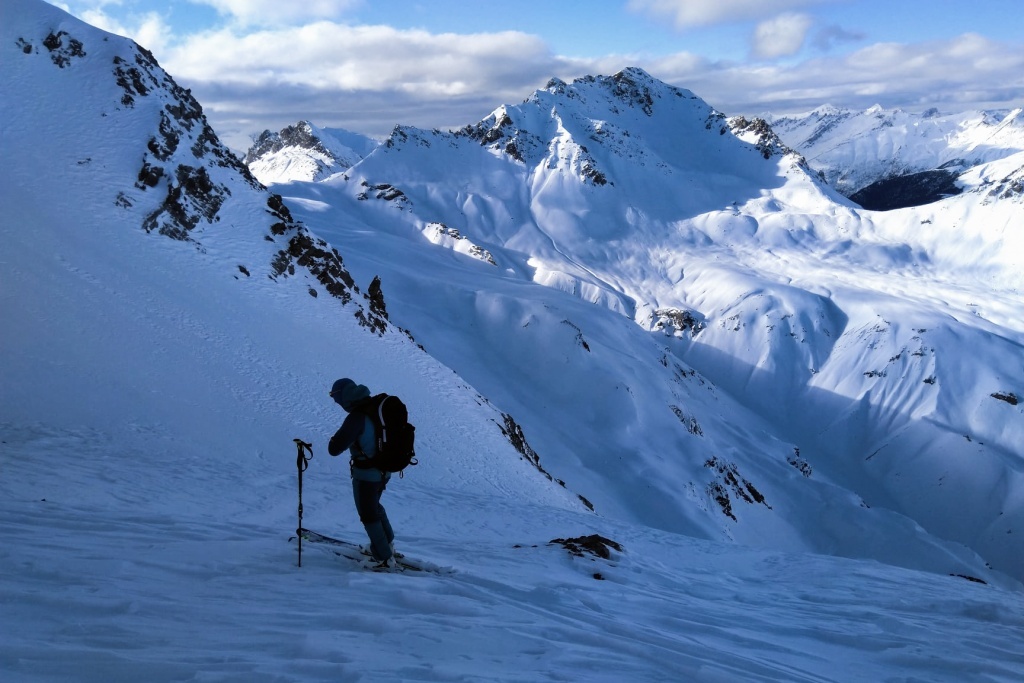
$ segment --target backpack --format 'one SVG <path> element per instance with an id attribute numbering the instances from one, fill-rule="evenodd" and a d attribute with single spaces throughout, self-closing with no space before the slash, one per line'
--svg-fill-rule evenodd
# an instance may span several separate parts
<path id="1" fill-rule="evenodd" d="M 408 422 L 408 412 L 406 406 L 398 397 L 381 393 L 363 401 L 354 408 L 371 419 L 374 425 L 377 444 L 377 453 L 372 457 L 354 463 L 357 467 L 378 469 L 385 472 L 397 472 L 401 474 L 405 467 L 418 464 L 415 455 L 414 447 L 415 427 Z"/>

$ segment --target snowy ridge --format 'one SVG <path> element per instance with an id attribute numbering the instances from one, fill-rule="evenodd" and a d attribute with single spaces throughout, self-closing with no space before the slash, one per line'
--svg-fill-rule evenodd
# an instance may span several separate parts
<path id="1" fill-rule="evenodd" d="M 564 680 L 827 681 L 905 678 L 1014 680 L 1021 667 L 1021 587 L 1005 564 L 1019 558 L 955 544 L 928 504 L 932 463 L 901 458 L 951 425 L 970 430 L 971 464 L 942 481 L 950 493 L 987 504 L 963 519 L 965 535 L 987 520 L 994 535 L 1012 524 L 1019 485 L 1012 477 L 1018 424 L 1010 396 L 1022 393 L 989 357 L 1014 360 L 1019 314 L 1007 289 L 995 288 L 980 308 L 973 279 L 951 284 L 956 262 L 926 270 L 927 287 L 902 278 L 916 252 L 891 238 L 903 226 L 863 216 L 806 172 L 796 154 L 767 154 L 700 102 L 637 73 L 580 81 L 585 110 L 550 94 L 558 116 L 506 106 L 510 119 L 540 142 L 530 164 L 467 133 L 449 135 L 404 129 L 344 174 L 267 193 L 207 128 L 199 107 L 133 43 L 86 26 L 39 0 L 9 0 L 0 34 L 4 164 L 0 181 L 3 388 L 0 392 L 0 591 L 0 673 L 13 680 Z M 305 547 L 302 570 L 295 568 L 296 436 L 315 442 L 303 489 L 304 525 L 360 541 L 344 460 L 327 457 L 322 446 L 343 417 L 325 393 L 339 375 L 403 396 L 415 419 L 421 464 L 389 485 L 385 500 L 405 554 L 452 570 L 447 575 L 369 574 Z M 920 476 L 920 501 L 885 487 L 847 459 L 832 463 L 771 404 L 784 393 L 746 365 L 752 350 L 768 354 L 761 366 L 780 380 L 806 362 L 832 397 L 867 395 L 827 438 L 874 410 L 890 446 L 867 462 Z M 623 548 L 603 557 L 551 542 L 592 534 L 611 538 Z M 998 218 L 1007 199 L 978 194 L 949 206 Z M 916 329 L 903 317 L 865 327 L 879 303 L 913 312 Z M 915 406 L 903 430 L 885 428 L 897 400 Z M 841 368 L 853 356 L 887 376 L 863 379 Z M 913 381 L 898 383 L 894 367 L 912 363 Z M 973 413 L 932 388 L 978 402 Z M 801 277 L 777 275 L 786 261 L 803 265 Z M 982 350 L 965 364 L 953 347 Z M 847 415 L 824 404 L 813 417 Z"/>

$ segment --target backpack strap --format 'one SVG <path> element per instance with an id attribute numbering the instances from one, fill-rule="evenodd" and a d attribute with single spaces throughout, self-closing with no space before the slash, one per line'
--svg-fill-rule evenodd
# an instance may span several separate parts
<path id="1" fill-rule="evenodd" d="M 360 413 L 370 421 L 374 430 L 374 435 L 377 453 L 379 453 L 382 446 L 383 422 L 381 407 L 388 394 L 379 394 L 361 400 L 352 405 L 351 411 Z M 367 455 L 362 449 L 357 439 L 356 445 L 363 457 L 359 458 L 354 457 L 350 459 L 350 466 L 361 469 L 378 469 L 374 456 Z"/>
<path id="2" fill-rule="evenodd" d="M 378 396 L 369 396 L 354 402 L 349 410 L 350 413 L 357 413 L 368 420 L 373 425 L 374 435 L 374 442 L 377 446 L 377 450 L 380 451 L 380 440 L 381 426 L 377 419 L 377 401 Z M 354 441 L 355 451 L 359 452 L 359 457 L 354 456 L 347 462 L 351 466 L 360 469 L 374 469 L 374 456 L 368 455 L 366 451 L 362 450 L 362 446 L 359 442 L 361 436 Z"/>

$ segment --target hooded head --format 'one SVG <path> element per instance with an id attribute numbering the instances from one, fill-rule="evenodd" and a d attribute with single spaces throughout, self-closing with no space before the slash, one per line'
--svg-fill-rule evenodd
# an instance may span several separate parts
<path id="1" fill-rule="evenodd" d="M 330 392 L 331 397 L 345 410 L 349 411 L 355 403 L 370 396 L 370 392 L 366 386 L 357 384 L 352 380 L 347 378 L 343 378 L 338 380 L 334 383 Z"/>

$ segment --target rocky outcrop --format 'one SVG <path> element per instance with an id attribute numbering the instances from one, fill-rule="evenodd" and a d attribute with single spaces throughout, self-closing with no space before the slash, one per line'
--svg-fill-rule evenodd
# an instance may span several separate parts
<path id="1" fill-rule="evenodd" d="M 755 146 L 766 160 L 776 156 L 781 156 L 795 153 L 792 149 L 785 145 L 765 119 L 760 118 L 748 119 L 742 116 L 729 119 L 729 127 L 738 136 L 750 133 L 753 137 Z"/>

